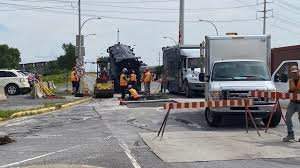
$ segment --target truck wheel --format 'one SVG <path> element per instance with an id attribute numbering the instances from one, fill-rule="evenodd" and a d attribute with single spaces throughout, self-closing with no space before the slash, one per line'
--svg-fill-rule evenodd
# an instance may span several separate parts
<path id="1" fill-rule="evenodd" d="M 278 126 L 281 120 L 281 109 L 279 108 L 278 107 L 275 113 L 274 113 L 269 126 L 272 128 Z M 271 114 L 270 112 L 269 115 L 266 116 L 268 117 L 262 118 L 262 120 L 265 126 L 267 126 L 269 118 Z"/>
<path id="2" fill-rule="evenodd" d="M 193 96 L 193 91 L 189 88 L 188 83 L 189 82 L 185 81 L 184 86 L 185 90 L 185 94 L 187 98 L 192 98 Z"/>
<path id="3" fill-rule="evenodd" d="M 219 126 L 220 122 L 221 122 L 222 118 L 220 115 L 216 115 L 213 111 L 210 110 L 210 108 L 206 108 L 205 113 L 205 118 L 208 125 L 212 127 L 216 127 Z"/>

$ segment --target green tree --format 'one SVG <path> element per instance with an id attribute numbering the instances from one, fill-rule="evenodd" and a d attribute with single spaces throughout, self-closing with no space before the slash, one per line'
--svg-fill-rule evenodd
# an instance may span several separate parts
<path id="1" fill-rule="evenodd" d="M 55 61 L 53 61 L 47 62 L 47 63 L 44 70 L 44 75 L 55 74 L 57 74 L 61 72 L 62 70 L 63 69 L 59 67 L 58 62 L 56 59 Z"/>
<path id="2" fill-rule="evenodd" d="M 58 63 L 59 69 L 65 70 L 69 70 L 76 65 L 75 48 L 75 46 L 71 43 L 67 44 L 63 44 L 62 47 L 65 53 L 65 54 L 57 58 L 59 59 L 57 59 Z"/>
<path id="3" fill-rule="evenodd" d="M 14 48 L 10 48 L 8 45 L 4 44 L 5 45 L 0 45 L 0 68 L 12 68 L 17 69 L 19 66 L 20 61 L 21 63 L 20 53 L 18 49 Z"/>

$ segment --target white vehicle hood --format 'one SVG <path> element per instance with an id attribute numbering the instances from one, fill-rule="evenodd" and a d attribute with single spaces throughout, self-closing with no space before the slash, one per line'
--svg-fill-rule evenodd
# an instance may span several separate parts
<path id="1" fill-rule="evenodd" d="M 210 83 L 211 91 L 232 90 L 266 90 L 275 91 L 276 89 L 272 81 L 214 81 Z"/>

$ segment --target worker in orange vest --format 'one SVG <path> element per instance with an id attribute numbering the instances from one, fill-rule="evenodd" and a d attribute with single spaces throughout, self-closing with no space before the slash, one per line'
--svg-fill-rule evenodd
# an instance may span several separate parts
<path id="1" fill-rule="evenodd" d="M 291 100 L 288 106 L 286 114 L 286 122 L 288 134 L 283 140 L 285 142 L 287 142 L 295 139 L 294 134 L 293 128 L 292 117 L 297 111 L 298 113 L 298 117 L 300 122 L 300 100 Z M 291 69 L 291 74 L 292 78 L 289 81 L 289 92 L 299 94 L 300 92 L 300 71 L 298 68 L 298 66 L 292 66 Z M 300 139 L 299 140 L 300 142 Z"/>
<path id="2" fill-rule="evenodd" d="M 130 79 L 129 77 L 130 81 L 130 85 L 135 89 L 136 89 L 137 77 L 137 75 L 136 75 L 134 70 L 133 69 L 130 75 Z"/>
<path id="3" fill-rule="evenodd" d="M 129 99 L 132 100 L 139 100 L 141 96 L 140 96 L 136 90 L 131 86 L 133 85 L 129 85 L 128 87 L 129 91 Z"/>
<path id="4" fill-rule="evenodd" d="M 150 94 L 150 86 L 152 79 L 152 75 L 148 68 L 146 68 L 145 71 L 143 78 L 145 92 L 146 94 Z"/>
<path id="5" fill-rule="evenodd" d="M 123 69 L 120 76 L 120 87 L 122 95 L 121 98 L 123 101 L 125 98 L 125 96 L 128 85 L 128 79 L 126 75 L 127 71 L 126 67 L 125 69 L 124 67 Z"/>
<path id="6" fill-rule="evenodd" d="M 78 92 L 77 87 L 78 89 L 79 82 L 78 84 L 79 79 L 76 73 L 76 67 L 73 67 L 71 74 L 72 89 L 72 94 L 74 94 Z"/>

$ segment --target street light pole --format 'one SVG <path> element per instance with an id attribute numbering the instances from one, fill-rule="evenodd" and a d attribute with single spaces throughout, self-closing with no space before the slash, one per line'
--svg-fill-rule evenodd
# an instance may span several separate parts
<path id="1" fill-rule="evenodd" d="M 85 38 L 89 36 L 95 36 L 97 34 L 88 34 L 84 36 Z"/>
<path id="2" fill-rule="evenodd" d="M 176 46 L 180 46 L 179 45 L 174 38 L 167 36 L 162 37 L 165 39 L 169 39 L 173 41 L 174 42 Z"/>
<path id="3" fill-rule="evenodd" d="M 219 32 L 218 34 L 218 30 L 215 24 L 212 22 L 208 20 L 198 20 L 201 22 L 207 22 L 213 25 L 215 29 L 217 35 L 218 37 Z"/>

